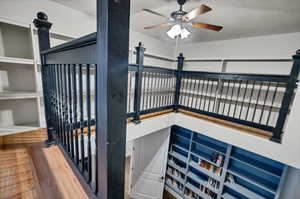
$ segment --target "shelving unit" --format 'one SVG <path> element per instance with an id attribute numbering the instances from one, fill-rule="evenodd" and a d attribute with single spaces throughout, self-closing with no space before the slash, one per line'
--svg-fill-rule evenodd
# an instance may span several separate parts
<path id="1" fill-rule="evenodd" d="M 35 130 L 42 127 L 45 127 L 44 110 L 42 94 L 42 85 L 41 80 L 38 41 L 36 31 L 31 24 L 24 24 L 6 19 L 0 18 L 0 136 L 25 132 Z M 59 34 L 51 34 L 51 38 L 50 42 L 55 45 L 59 44 L 71 39 L 70 37 L 58 35 Z"/>
<path id="2" fill-rule="evenodd" d="M 6 21 L 0 19 L 0 116 L 0 136 L 25 132 L 26 131 L 31 131 L 40 128 L 40 123 L 41 119 L 39 116 L 39 112 L 37 86 L 36 72 L 37 68 L 34 48 L 34 44 L 32 28 L 30 25 L 23 25 L 13 22 Z"/>
<path id="3" fill-rule="evenodd" d="M 167 191 L 176 193 L 175 198 L 202 199 L 278 199 L 281 191 L 281 185 L 285 175 L 286 165 L 242 149 L 216 140 L 200 134 L 177 126 L 173 126 L 171 132 L 171 138 L 169 150 L 169 157 L 167 167 L 166 179 L 168 179 L 168 184 L 166 180 Z M 180 188 L 184 190 L 179 192 L 179 184 L 185 186 Z M 178 173 L 181 173 L 184 178 L 178 178 Z"/>

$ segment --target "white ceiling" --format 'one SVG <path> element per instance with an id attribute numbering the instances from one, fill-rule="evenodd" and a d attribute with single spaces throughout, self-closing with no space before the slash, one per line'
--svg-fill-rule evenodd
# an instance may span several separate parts
<path id="1" fill-rule="evenodd" d="M 189 0 L 184 6 L 184 10 L 188 11 L 203 4 L 206 4 L 214 10 L 198 17 L 195 21 L 214 24 L 224 26 L 224 29 L 218 33 L 213 31 L 190 28 L 192 35 L 187 39 L 183 41 L 187 43 L 230 39 L 248 37 L 272 34 L 276 34 L 294 32 L 300 32 L 300 0 L 214 0 Z M 175 42 L 168 38 L 165 33 L 169 28 L 165 28 L 150 30 L 144 30 L 143 27 L 166 22 L 166 19 L 140 11 L 143 8 L 148 8 L 163 14 L 169 16 L 171 12 L 178 9 L 178 5 L 175 0 L 131 0 L 132 4 L 131 13 L 131 29 L 161 40 L 165 42 Z M 84 12 L 93 15 L 96 13 L 95 4 L 96 6 L 96 0 L 52 0 L 54 1 Z"/>

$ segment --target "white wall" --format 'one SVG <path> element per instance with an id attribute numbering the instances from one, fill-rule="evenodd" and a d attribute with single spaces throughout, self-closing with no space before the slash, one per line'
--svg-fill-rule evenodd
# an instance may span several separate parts
<path id="1" fill-rule="evenodd" d="M 300 197 L 300 191 L 299 187 L 300 183 L 300 170 L 292 167 L 289 167 L 287 171 L 286 177 L 282 190 L 280 197 L 280 199 L 299 199 Z"/>
<path id="2" fill-rule="evenodd" d="M 90 33 L 95 32 L 96 28 L 96 21 L 95 16 L 89 15 L 84 13 L 51 1 L 47 0 L 28 0 L 24 1 L 16 0 L 0 0 L 0 18 L 7 18 L 7 19 L 26 24 L 31 24 L 36 15 L 40 11 L 44 12 L 48 15 L 49 21 L 54 24 L 51 29 L 53 32 L 70 36 L 76 38 L 83 36 Z M 134 31 L 130 31 L 130 50 L 136 50 L 134 49 L 140 41 L 144 43 L 147 53 L 152 54 L 158 55 L 166 57 L 173 57 L 173 45 L 165 44 L 158 40 L 153 38 Z M 146 64 L 153 65 L 164 66 L 169 67 L 170 63 L 162 61 L 146 58 L 145 61 Z M 135 58 L 132 58 L 133 62 L 135 61 Z"/>
<path id="3" fill-rule="evenodd" d="M 136 56 L 131 52 L 135 51 L 135 47 L 138 46 L 139 42 L 141 41 L 146 49 L 145 53 L 147 54 L 156 55 L 168 58 L 173 58 L 173 53 L 174 49 L 173 45 L 167 44 L 146 35 L 139 33 L 135 31 L 131 30 L 130 33 L 130 40 L 129 44 L 130 54 L 130 58 L 129 62 L 131 63 L 135 63 L 136 61 Z M 157 59 L 145 57 L 144 60 L 145 65 L 157 66 L 162 67 L 171 68 L 173 67 L 173 63 L 171 62 Z"/>
<path id="4" fill-rule="evenodd" d="M 193 44 L 180 45 L 180 51 L 184 52 L 184 56 L 188 59 L 267 59 L 290 59 L 300 47 L 300 32 L 294 33 L 272 35 L 228 40 L 209 42 L 205 42 Z M 285 74 L 289 72 L 290 70 L 291 63 L 263 63 L 259 62 L 255 63 L 246 63 L 238 62 L 236 63 L 229 63 L 227 72 L 239 72 L 268 73 Z M 191 63 L 186 63 L 185 69 L 192 70 L 216 71 L 221 72 L 221 64 L 217 62 L 216 63 L 208 62 L 195 62 Z"/>
<path id="5" fill-rule="evenodd" d="M 253 37 L 238 39 L 227 40 L 210 42 L 206 42 L 195 44 L 180 45 L 180 48 L 185 54 L 186 57 L 191 58 L 290 58 L 294 54 L 296 50 L 300 48 L 300 32 L 296 33 L 293 33 Z"/>

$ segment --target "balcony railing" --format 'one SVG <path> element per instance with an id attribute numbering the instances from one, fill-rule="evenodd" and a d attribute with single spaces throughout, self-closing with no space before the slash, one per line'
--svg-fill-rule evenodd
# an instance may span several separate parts
<path id="1" fill-rule="evenodd" d="M 300 65 L 299 60 L 299 55 L 295 55 L 292 69 L 290 75 L 275 75 L 219 73 L 188 71 L 183 71 L 184 58 L 182 54 L 178 57 L 178 70 L 147 66 L 143 64 L 145 50 L 141 44 L 137 48 L 137 57 L 136 64 L 129 65 L 128 86 L 128 98 L 127 107 L 128 117 L 132 117 L 134 122 L 140 122 L 140 115 L 171 109 L 175 111 L 180 109 L 209 116 L 268 131 L 274 133 L 270 140 L 280 142 L 283 133 L 284 125 L 292 104 L 295 90 L 297 86 Z"/>
<path id="2" fill-rule="evenodd" d="M 43 89 L 46 119 L 48 131 L 48 139 L 50 143 L 55 140 L 67 155 L 79 174 L 81 180 L 86 182 L 88 190 L 101 198 L 123 198 L 123 193 L 116 193 L 111 190 L 123 190 L 126 132 L 126 117 L 139 124 L 142 115 L 169 110 L 176 112 L 180 109 L 209 116 L 268 131 L 273 132 L 272 141 L 280 142 L 286 120 L 293 101 L 294 92 L 297 87 L 297 79 L 300 67 L 300 51 L 295 55 L 292 69 L 290 75 L 233 74 L 187 71 L 183 71 L 184 59 L 182 53 L 178 58 L 178 68 L 175 70 L 144 65 L 144 56 L 145 48 L 140 44 L 136 49 L 136 64 L 128 64 L 128 80 L 127 76 L 127 47 L 121 50 L 111 40 L 110 49 L 105 46 L 101 48 L 106 53 L 102 55 L 111 61 L 103 63 L 97 59 L 102 51 L 96 47 L 103 41 L 95 33 L 50 49 L 49 36 L 49 30 L 51 26 L 45 15 L 40 13 L 34 23 L 38 29 L 41 52 Z M 127 117 L 126 114 L 126 85 L 128 81 L 127 98 Z M 110 191 L 110 196 L 106 197 L 107 191 Z M 115 29 L 111 29 L 111 34 L 115 33 Z M 122 19 L 118 14 L 116 19 Z M 123 30 L 123 26 L 119 26 L 120 30 Z M 123 52 L 121 58 L 119 52 Z M 108 51 L 111 56 L 107 56 Z"/>

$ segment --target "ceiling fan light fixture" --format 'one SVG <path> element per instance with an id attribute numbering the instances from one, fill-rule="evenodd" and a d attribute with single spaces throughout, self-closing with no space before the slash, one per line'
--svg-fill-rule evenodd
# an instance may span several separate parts
<path id="1" fill-rule="evenodd" d="M 170 38 L 174 39 L 181 34 L 182 30 L 181 32 L 181 26 L 178 24 L 174 25 L 167 33 L 167 34 Z"/>
<path id="2" fill-rule="evenodd" d="M 179 24 L 174 25 L 168 32 L 167 30 L 167 34 L 170 38 L 174 39 L 178 37 L 179 35 L 181 39 L 185 39 L 186 38 L 191 34 L 186 28 L 182 28 Z"/>
<path id="3" fill-rule="evenodd" d="M 181 39 L 183 39 L 188 38 L 188 37 L 191 33 L 185 28 L 181 30 Z"/>

